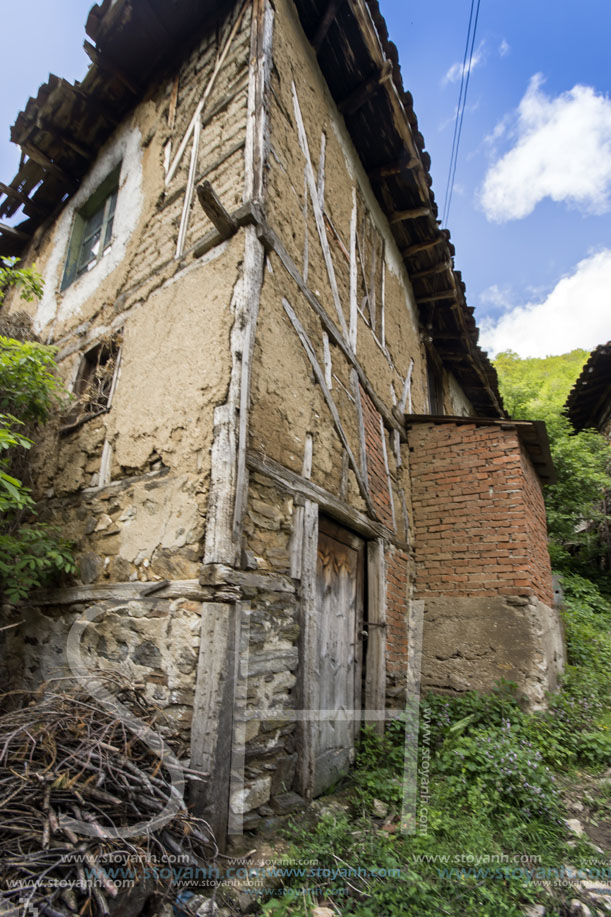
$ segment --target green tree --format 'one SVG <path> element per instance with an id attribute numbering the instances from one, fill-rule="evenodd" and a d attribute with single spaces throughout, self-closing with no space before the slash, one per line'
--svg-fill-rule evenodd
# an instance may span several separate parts
<path id="1" fill-rule="evenodd" d="M 587 351 L 575 350 L 563 355 L 540 358 L 521 359 L 516 353 L 509 351 L 497 355 L 495 364 L 506 409 L 514 419 L 545 420 L 549 436 L 551 452 L 558 478 L 557 483 L 544 488 L 550 539 L 550 552 L 554 567 L 593 576 L 605 563 L 609 549 L 602 536 L 605 521 L 603 501 L 604 495 L 611 487 L 611 450 L 603 437 L 592 429 L 575 434 L 563 410 L 567 397 L 589 355 Z"/>
<path id="2" fill-rule="evenodd" d="M 54 349 L 33 341 L 20 341 L 0 334 L 0 592 L 5 599 L 13 602 L 23 599 L 33 590 L 60 572 L 73 572 L 74 566 L 70 546 L 61 536 L 58 529 L 36 519 L 36 509 L 30 488 L 25 485 L 19 470 L 23 465 L 24 452 L 32 447 L 31 433 L 47 420 L 62 391 L 62 387 L 54 372 Z M 42 294 L 42 280 L 34 269 L 20 269 L 13 258 L 0 263 L 0 307 L 8 289 L 17 286 L 23 299 L 30 300 Z"/>

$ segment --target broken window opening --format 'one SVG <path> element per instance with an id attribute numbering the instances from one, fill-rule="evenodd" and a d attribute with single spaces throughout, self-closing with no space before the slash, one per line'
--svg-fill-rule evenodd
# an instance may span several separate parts
<path id="1" fill-rule="evenodd" d="M 83 207 L 75 213 L 71 236 L 61 288 L 62 292 L 77 278 L 92 269 L 111 248 L 113 237 L 113 230 L 121 165 L 118 165 L 104 181 Z"/>
<path id="2" fill-rule="evenodd" d="M 116 382 L 120 358 L 120 335 L 113 338 L 102 340 L 83 355 L 74 386 L 73 393 L 76 400 L 66 417 L 61 429 L 62 433 L 71 432 L 87 421 L 109 410 Z"/>

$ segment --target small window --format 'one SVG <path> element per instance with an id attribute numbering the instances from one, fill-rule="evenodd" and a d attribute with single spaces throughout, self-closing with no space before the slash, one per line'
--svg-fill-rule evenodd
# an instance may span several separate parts
<path id="1" fill-rule="evenodd" d="M 62 427 L 62 432 L 70 432 L 88 420 L 109 410 L 112 397 L 114 391 L 119 363 L 120 345 L 120 338 L 116 336 L 111 339 L 102 341 L 85 353 L 81 360 L 73 391 L 76 401 L 65 418 Z"/>
<path id="2" fill-rule="evenodd" d="M 120 164 L 106 179 L 82 208 L 76 212 L 71 237 L 61 288 L 66 289 L 75 279 L 93 268 L 110 249 L 113 237 L 113 227 L 117 197 L 120 169 Z"/>

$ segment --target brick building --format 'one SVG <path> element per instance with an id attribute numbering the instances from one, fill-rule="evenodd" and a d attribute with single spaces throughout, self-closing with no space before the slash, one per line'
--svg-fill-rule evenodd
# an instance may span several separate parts
<path id="1" fill-rule="evenodd" d="M 541 487 L 553 475 L 543 426 L 506 419 L 492 366 L 477 345 L 478 334 L 447 230 L 440 230 L 423 139 L 375 0 L 323 4 L 317 0 L 250 0 L 216 3 L 104 0 L 88 16 L 92 68 L 78 86 L 52 77 L 18 117 L 11 135 L 25 153 L 18 176 L 1 190 L 0 217 L 25 212 L 17 228 L 0 225 L 0 253 L 38 264 L 47 284 L 40 304 L 7 299 L 9 313 L 27 309 L 38 335 L 57 346 L 60 372 L 76 397 L 34 456 L 37 487 L 47 517 L 59 522 L 78 545 L 79 581 L 39 596 L 21 628 L 3 632 L 10 676 L 32 684 L 65 669 L 66 636 L 88 607 L 98 611 L 81 640 L 91 662 L 133 674 L 185 731 L 192 766 L 212 775 L 193 789 L 193 802 L 223 833 L 229 813 L 252 828 L 291 788 L 308 798 L 335 781 L 352 759 L 363 709 L 380 725 L 386 703 L 396 708 L 405 690 L 408 624 L 413 599 L 424 600 L 423 682 L 445 690 L 488 689 L 503 676 L 540 704 L 563 662 L 552 598 Z"/>

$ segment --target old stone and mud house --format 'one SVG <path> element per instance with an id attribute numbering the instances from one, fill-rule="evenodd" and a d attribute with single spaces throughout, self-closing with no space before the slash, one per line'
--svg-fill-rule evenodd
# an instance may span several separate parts
<path id="1" fill-rule="evenodd" d="M 3 632 L 7 683 L 32 685 L 65 671 L 67 634 L 86 611 L 93 620 L 82 635 L 83 658 L 141 681 L 185 733 L 192 767 L 211 775 L 193 788 L 193 806 L 212 815 L 216 830 L 256 826 L 265 815 L 323 791 L 349 765 L 363 719 L 382 727 L 386 709 L 400 709 L 405 692 L 409 633 L 416 635 L 423 610 L 422 684 L 442 690 L 490 689 L 501 678 L 514 682 L 532 704 L 542 704 L 562 665 L 562 644 L 553 602 L 542 487 L 554 477 L 543 424 L 511 421 L 504 412 L 493 367 L 478 346 L 478 333 L 447 231 L 439 226 L 423 138 L 376 0 L 171 0 L 106 0 L 92 8 L 86 26 L 91 67 L 75 86 L 52 75 L 18 117 L 11 134 L 24 153 L 18 175 L 0 188 L 0 220 L 23 210 L 22 222 L 0 228 L 0 252 L 37 265 L 46 282 L 39 304 L 7 299 L 8 313 L 27 309 L 38 337 L 57 346 L 59 370 L 74 398 L 38 447 L 33 474 L 45 517 L 56 521 L 75 542 L 80 573 L 73 584 L 40 594 L 20 627 Z"/>
<path id="2" fill-rule="evenodd" d="M 595 429 L 611 441 L 611 341 L 600 345 L 592 351 L 570 393 L 566 403 L 565 410 L 576 432 L 589 428 Z"/>

